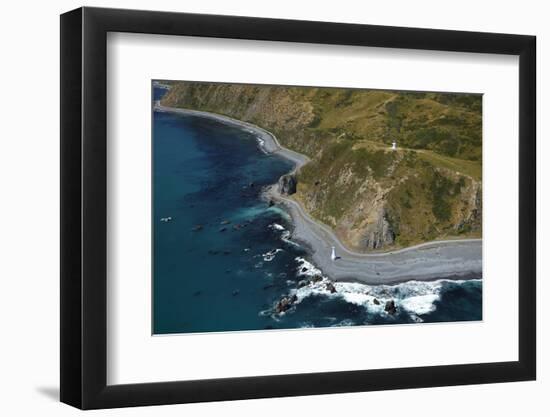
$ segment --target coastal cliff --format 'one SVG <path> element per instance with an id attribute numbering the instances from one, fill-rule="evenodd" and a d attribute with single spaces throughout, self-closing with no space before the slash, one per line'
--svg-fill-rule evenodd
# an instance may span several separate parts
<path id="1" fill-rule="evenodd" d="M 438 239 L 481 237 L 482 198 L 481 175 L 481 95 L 399 92 L 389 91 L 291 87 L 185 82 L 172 82 L 169 90 L 162 100 L 162 105 L 217 113 L 255 124 L 275 134 L 282 146 L 309 156 L 312 160 L 295 174 L 283 176 L 278 184 L 280 191 L 297 201 L 315 218 L 330 226 L 345 245 L 357 251 L 385 250 Z M 397 141 L 397 150 L 391 150 L 392 141 Z"/>

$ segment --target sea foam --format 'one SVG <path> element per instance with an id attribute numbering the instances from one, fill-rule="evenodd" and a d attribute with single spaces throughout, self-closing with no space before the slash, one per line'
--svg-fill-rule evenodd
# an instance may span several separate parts
<path id="1" fill-rule="evenodd" d="M 443 286 L 447 283 L 454 283 L 459 285 L 465 282 L 464 280 L 450 280 L 444 279 L 433 281 L 412 281 L 391 285 L 368 285 L 360 283 L 336 282 L 331 282 L 327 277 L 322 275 L 322 271 L 316 267 L 312 263 L 301 257 L 294 258 L 298 262 L 297 277 L 310 278 L 322 276 L 315 281 L 310 280 L 308 284 L 291 292 L 297 296 L 296 304 L 301 302 L 308 297 L 316 295 L 335 299 L 339 298 L 348 303 L 362 307 L 372 314 L 388 315 L 385 309 L 385 303 L 393 299 L 398 309 L 406 311 L 414 322 L 422 322 L 421 316 L 435 311 Z M 332 284 L 337 292 L 331 292 L 328 284 Z"/>

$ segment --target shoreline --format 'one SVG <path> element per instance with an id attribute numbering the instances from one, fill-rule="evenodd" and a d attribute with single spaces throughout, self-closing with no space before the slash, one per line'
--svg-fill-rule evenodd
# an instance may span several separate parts
<path id="1" fill-rule="evenodd" d="M 432 281 L 440 279 L 482 279 L 482 239 L 461 239 L 427 242 L 409 247 L 382 252 L 368 253 L 360 253 L 352 251 L 345 247 L 330 228 L 314 219 L 295 201 L 280 194 L 275 183 L 264 190 L 264 198 L 272 200 L 283 207 L 291 217 L 293 225 L 292 240 L 300 243 L 309 249 L 311 260 L 324 274 L 334 281 L 349 282 L 357 282 L 370 285 L 393 284 L 409 281 Z M 294 163 L 294 169 L 287 174 L 294 173 L 311 160 L 306 156 L 283 147 L 272 133 L 253 124 L 217 114 L 193 110 L 158 106 L 153 109 L 157 111 L 210 118 L 248 131 L 256 135 L 261 149 L 266 153 L 280 156 Z M 333 245 L 336 249 L 337 260 L 332 261 L 330 256 Z"/>

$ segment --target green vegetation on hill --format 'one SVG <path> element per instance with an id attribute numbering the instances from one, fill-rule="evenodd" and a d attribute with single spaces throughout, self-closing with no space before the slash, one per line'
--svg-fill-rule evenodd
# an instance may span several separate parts
<path id="1" fill-rule="evenodd" d="M 193 82 L 171 82 L 171 88 L 163 100 L 163 105 L 214 112 L 256 124 L 274 133 L 284 146 L 307 155 L 313 160 L 298 173 L 298 190 L 294 197 L 315 217 L 333 228 L 347 245 L 357 250 L 383 249 L 408 245 L 434 239 L 481 236 L 481 178 L 482 140 L 481 95 L 348 89 L 199 83 Z M 399 149 L 393 152 L 390 145 L 396 139 Z"/>

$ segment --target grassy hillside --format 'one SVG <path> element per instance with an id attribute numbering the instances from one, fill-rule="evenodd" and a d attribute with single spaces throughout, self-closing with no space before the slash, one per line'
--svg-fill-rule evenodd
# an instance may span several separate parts
<path id="1" fill-rule="evenodd" d="M 435 239 L 481 236 L 481 158 L 482 154 L 481 95 L 400 92 L 373 90 L 172 82 L 171 88 L 163 100 L 163 105 L 214 112 L 254 123 L 274 133 L 284 146 L 307 155 L 313 160 L 298 173 L 297 193 L 293 195 L 313 216 L 330 226 L 349 247 L 362 251 L 398 247 Z M 391 151 L 392 140 L 398 141 L 398 151 Z"/>

